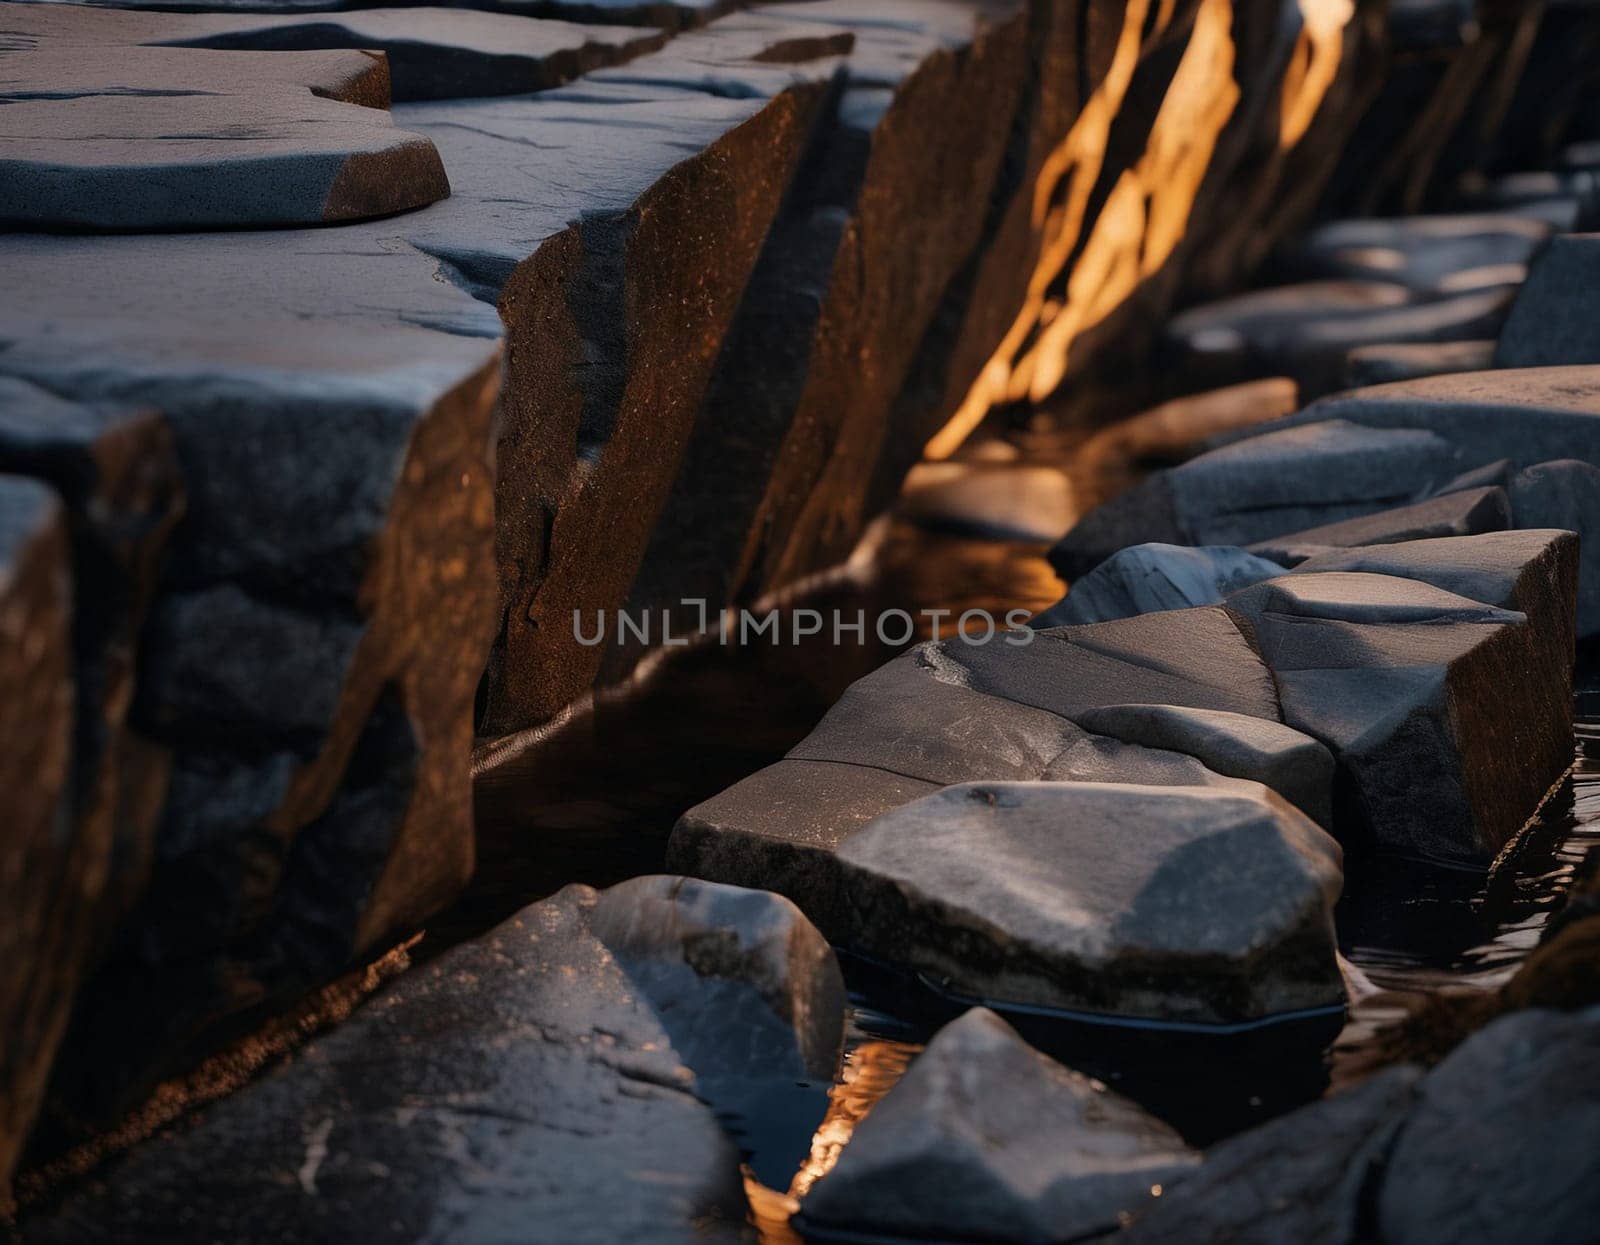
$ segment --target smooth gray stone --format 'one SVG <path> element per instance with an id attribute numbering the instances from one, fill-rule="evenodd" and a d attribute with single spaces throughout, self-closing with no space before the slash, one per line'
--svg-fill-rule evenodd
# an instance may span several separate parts
<path id="1" fill-rule="evenodd" d="M 249 227 L 346 221 L 407 211 L 444 199 L 450 189 L 439 154 L 425 137 L 396 128 L 382 108 L 362 107 L 316 93 L 313 87 L 333 76 L 358 80 L 371 57 L 360 52 L 275 54 L 158 48 L 80 46 L 10 54 L 0 60 L 0 218 L 17 227 L 116 230 Z M 298 57 L 307 58 L 303 74 L 290 73 Z M 341 60 L 357 67 L 346 74 L 336 68 Z"/>
<path id="2" fill-rule="evenodd" d="M 1335 761 L 1326 747 L 1309 736 L 1279 722 L 1239 714 L 1166 705 L 1110 705 L 1080 714 L 1079 723 L 1087 730 L 1149 748 L 1172 750 L 1190 755 L 1218 774 L 1259 783 L 1273 790 L 1326 828 L 1332 825 L 1331 798 Z"/>
<path id="3" fill-rule="evenodd" d="M 1353 424 L 1330 421 L 1308 427 L 1280 427 L 1222 445 L 1152 477 L 1137 488 L 1091 511 L 1049 552 L 1052 565 L 1071 582 L 1081 578 L 1111 554 L 1128 545 L 1151 541 L 1184 545 L 1242 545 L 1400 505 L 1425 496 L 1459 472 L 1460 455 L 1447 440 L 1424 429 L 1393 428 L 1365 429 Z"/>
<path id="4" fill-rule="evenodd" d="M 1251 552 L 1289 566 L 1325 549 L 1389 544 L 1423 539 L 1473 535 L 1506 529 L 1512 525 L 1512 506 L 1505 488 L 1491 487 L 1448 492 L 1419 502 L 1277 537 L 1251 546 Z"/>
<path id="5" fill-rule="evenodd" d="M 992 1003 L 1202 1024 L 1238 1023 L 1342 1003 L 1344 993 L 1335 958 L 1331 910 L 1342 886 L 1341 851 L 1314 823 L 1264 788 L 1246 783 L 1228 789 L 1075 783 L 976 783 L 953 786 L 876 818 L 838 849 L 854 923 L 850 944 L 858 951 L 933 980 L 956 995 Z"/>
<path id="6" fill-rule="evenodd" d="M 1600 466 L 1568 459 L 1538 464 L 1519 473 L 1510 484 L 1509 493 L 1516 524 L 1520 528 L 1560 529 L 1576 533 L 1579 539 L 1579 567 L 1577 610 L 1577 633 L 1580 638 L 1600 634 Z"/>
<path id="7" fill-rule="evenodd" d="M 1337 220 L 1316 227 L 1287 251 L 1284 261 L 1295 273 L 1314 278 L 1393 281 L 1424 297 L 1444 296 L 1493 287 L 1518 285 L 1526 278 L 1528 263 L 1553 232 L 1549 225 L 1520 214 L 1456 214 Z"/>
<path id="8" fill-rule="evenodd" d="M 582 23 L 610 22 L 661 27 L 670 30 L 697 25 L 735 8 L 738 0 L 459 0 L 451 6 L 467 10 L 480 9 L 541 18 L 559 18 Z M 83 0 L 87 6 L 99 9 L 159 9 L 185 12 L 200 11 L 307 13 L 351 8 L 351 0 Z"/>
<path id="9" fill-rule="evenodd" d="M 932 531 L 997 541 L 1053 542 L 1069 525 L 1076 511 L 1071 482 L 1065 473 L 1053 467 L 1007 464 L 925 463 L 913 468 L 895 508 L 896 516 Z"/>
<path id="10" fill-rule="evenodd" d="M 1529 1009 L 1499 1019 L 1461 1045 L 1418 1085 L 1418 1103 L 1406 1120 L 1387 1159 L 1377 1200 L 1377 1227 L 1392 1245 L 1417 1245 L 1445 1240 L 1552 1245 L 1591 1238 L 1600 1216 L 1600 1151 L 1589 1142 L 1600 1132 L 1600 1008 L 1574 1013 Z"/>
<path id="11" fill-rule="evenodd" d="M 163 1242 L 191 1238 L 200 1223 L 207 1238 L 245 1243 L 313 1239 L 549 1242 L 558 1245 L 741 1240 L 746 1207 L 736 1152 L 696 1091 L 697 1081 L 634 969 L 590 925 L 603 896 L 573 885 L 484 935 L 401 977 L 339 1026 L 251 1084 L 201 1110 L 194 1119 L 139 1145 L 97 1181 L 22 1226 L 25 1241 Z M 654 909 L 667 925 L 653 940 L 668 961 L 681 955 L 670 910 Z M 745 980 L 743 966 L 726 960 L 704 963 L 707 982 Z M 637 949 L 638 927 L 623 942 Z"/>
<path id="12" fill-rule="evenodd" d="M 1493 339 L 1430 343 L 1387 343 L 1363 346 L 1351 351 L 1346 361 L 1345 386 L 1354 388 L 1414 379 L 1435 375 L 1484 370 L 1492 366 L 1496 345 Z"/>
<path id="13" fill-rule="evenodd" d="M 1389 851 L 1487 866 L 1519 831 L 1571 764 L 1571 587 L 1554 597 L 1566 607 L 1539 618 L 1476 602 L 1417 581 L 1364 573 L 1291 574 L 1236 593 L 1226 607 L 1249 633 L 1277 682 L 1284 722 L 1326 743 L 1339 763 L 1334 817 L 1347 841 L 1360 836 Z M 1543 555 L 1559 560 L 1555 573 L 1564 586 L 1576 577 L 1571 545 L 1560 542 Z"/>
<path id="14" fill-rule="evenodd" d="M 1394 1138 L 1414 1100 L 1420 1070 L 1404 1065 L 1387 1070 L 1358 1086 L 1334 1094 L 1228 1140 L 1208 1150 L 1200 1167 L 1148 1207 L 1117 1239 L 1131 1245 L 1281 1245 L 1285 1242 L 1316 1242 L 1320 1245 L 1368 1245 L 1370 1189 L 1381 1171 Z"/>
<path id="15" fill-rule="evenodd" d="M 1494 487 L 1509 488 L 1515 469 L 1509 459 L 1502 458 L 1467 470 L 1438 488 L 1437 495 Z"/>
<path id="16" fill-rule="evenodd" d="M 1562 235 L 1554 238 L 1535 262 L 1500 335 L 1495 354 L 1495 365 L 1505 368 L 1547 367 L 1565 365 L 1600 364 L 1600 249 L 1600 233 Z"/>
<path id="17" fill-rule="evenodd" d="M 1115 1231 L 1127 1214 L 1151 1203 L 1152 1187 L 1164 1189 L 1186 1176 L 1199 1158 L 1176 1133 L 1137 1105 L 1028 1046 L 1002 1019 L 984 1008 L 974 1008 L 939 1030 L 902 1078 L 858 1126 L 833 1169 L 804 1198 L 799 1227 L 917 1239 L 997 1239 L 1027 1245 L 1055 1245 Z"/>
<path id="18" fill-rule="evenodd" d="M 1236 785 L 1234 781 L 1211 770 L 1192 755 L 1179 751 L 1144 746 L 1097 734 L 1086 736 L 1064 749 L 1037 777 L 1047 782 L 1090 782 L 1182 787 L 1215 787 L 1229 789 Z"/>
<path id="19" fill-rule="evenodd" d="M 1107 621 L 1149 612 L 1215 604 L 1237 589 L 1282 574 L 1282 567 L 1233 546 L 1190 547 L 1148 542 L 1121 550 L 1071 585 L 1068 596 L 1030 620 L 1030 627 L 1039 628 Z"/>
<path id="20" fill-rule="evenodd" d="M 125 11 L 72 4 L 0 3 L 0 30 L 8 46 L 131 45 L 269 51 L 351 48 L 384 52 L 397 101 L 524 93 L 555 87 L 585 72 L 658 48 L 667 39 L 663 32 L 632 26 L 593 25 L 447 7 L 370 8 L 324 13 L 286 12 L 169 12 Z"/>

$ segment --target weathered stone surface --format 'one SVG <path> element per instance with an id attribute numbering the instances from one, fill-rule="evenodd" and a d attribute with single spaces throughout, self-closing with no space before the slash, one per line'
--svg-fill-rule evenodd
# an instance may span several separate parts
<path id="1" fill-rule="evenodd" d="M 1345 386 L 1354 388 L 1415 379 L 1427 376 L 1484 370 L 1492 366 L 1496 345 L 1493 339 L 1434 343 L 1388 343 L 1360 347 L 1350 352 L 1346 363 Z"/>
<path id="2" fill-rule="evenodd" d="M 583 23 L 619 22 L 631 25 L 651 25 L 673 30 L 699 25 L 733 8 L 737 0 L 466 0 L 451 7 L 499 11 L 543 18 L 556 17 Z M 178 11 L 229 11 L 252 12 L 268 7 L 266 0 L 161 0 L 160 9 Z M 289 10 L 300 14 L 350 8 L 348 0 L 270 0 L 271 11 Z M 143 0 L 84 0 L 90 7 L 112 9 L 142 9 L 152 7 Z"/>
<path id="3" fill-rule="evenodd" d="M 1506 490 L 1497 486 L 1453 491 L 1426 500 L 1276 537 L 1250 546 L 1250 551 L 1285 565 L 1293 565 L 1323 549 L 1379 545 L 1433 538 L 1473 535 L 1506 529 L 1512 522 L 1512 507 Z"/>
<path id="4" fill-rule="evenodd" d="M 1579 1138 L 1593 1137 L 1600 1120 L 1600 1009 L 1572 1014 L 1533 1009 L 1500 1019 L 1466 1042 L 1417 1086 L 1418 1100 L 1392 1147 L 1377 1200 L 1377 1226 L 1384 1240 L 1406 1245 L 1466 1235 L 1482 1240 L 1571 1241 L 1590 1235 L 1600 1211 L 1600 1156 Z"/>
<path id="5" fill-rule="evenodd" d="M 736 1152 L 696 1093 L 697 1080 L 637 971 L 648 980 L 690 951 L 680 937 L 710 911 L 665 903 L 655 885 L 642 882 L 642 907 L 576 885 L 397 981 L 343 1024 L 250 1086 L 202 1110 L 193 1121 L 144 1143 L 58 1209 L 24 1224 L 25 1240 L 171 1241 L 204 1224 L 204 1234 L 242 1243 L 317 1238 L 572 1242 L 739 1240 L 745 1211 Z M 750 980 L 772 984 L 770 959 L 758 954 L 753 975 L 742 957 L 702 959 L 680 982 L 695 991 Z M 696 888 L 717 909 L 713 888 Z M 732 1034 L 719 1050 L 740 1050 Z"/>
<path id="6" fill-rule="evenodd" d="M 7 742 L 0 765 L 0 787 L 5 793 L 5 815 L 0 832 L 0 948 L 8 969 L 0 978 L 0 1189 L 5 1187 L 40 1100 L 49 1063 L 64 1024 L 78 965 L 56 963 L 57 938 L 77 939 L 75 924 L 85 918 L 73 894 L 108 863 L 92 851 L 74 860 L 72 816 L 74 701 L 70 551 L 61 507 L 50 490 L 35 480 L 0 474 L 0 731 Z"/>
<path id="7" fill-rule="evenodd" d="M 1115 1231 L 1124 1215 L 1152 1202 L 1151 1194 L 1186 1176 L 1197 1157 L 1172 1130 L 1128 1100 L 1030 1048 L 1005 1022 L 988 1010 L 976 1007 L 938 1032 L 899 1082 L 856 1129 L 837 1164 L 805 1198 L 798 1221 L 803 1230 L 933 1239 L 994 1239 L 1038 1245 L 1080 1240 Z"/>
<path id="8" fill-rule="evenodd" d="M 1526 278 L 1530 260 L 1553 232 L 1547 223 L 1519 215 L 1461 214 L 1333 221 L 1315 228 L 1290 248 L 1283 262 L 1297 275 L 1313 278 L 1395 282 L 1424 297 L 1437 297 L 1497 286 L 1517 286 Z"/>
<path id="9" fill-rule="evenodd" d="M 439 155 L 427 138 L 396 128 L 380 107 L 362 107 L 316 92 L 330 80 L 356 91 L 373 58 L 360 52 L 282 55 L 155 48 L 85 46 L 8 54 L 0 65 L 0 222 L 25 228 L 158 229 L 240 227 L 343 221 L 407 211 L 436 201 L 450 193 Z"/>
<path id="10" fill-rule="evenodd" d="M 1570 765 L 1571 620 L 1564 613 L 1538 618 L 1473 601 L 1413 580 L 1351 571 L 1292 575 L 1235 593 L 1226 607 L 1249 633 L 1275 677 L 1286 723 L 1326 743 L 1340 762 L 1334 816 L 1346 840 L 1360 835 L 1391 851 L 1487 865 L 1521 828 Z M 1561 582 L 1570 584 L 1575 573 L 1571 544 L 1557 543 Z M 1565 588 L 1558 599 L 1570 603 L 1573 589 Z"/>
<path id="11" fill-rule="evenodd" d="M 1342 886 L 1339 848 L 1322 830 L 1263 787 L 1226 789 L 1082 783 L 975 783 L 954 786 L 877 818 L 851 836 L 838 851 L 852 918 L 851 945 L 872 956 L 932 978 L 954 994 L 983 1001 L 1205 1024 L 1237 1023 L 1342 1003 L 1343 989 L 1334 956 L 1331 908 Z"/>
<path id="12" fill-rule="evenodd" d="M 305 51 L 341 48 L 379 50 L 386 55 L 395 100 L 411 100 L 526 93 L 554 87 L 586 72 L 662 46 L 665 34 L 635 26 L 590 25 L 458 8 L 370 8 L 324 13 L 233 13 L 120 11 L 81 4 L 0 4 L 0 30 L 8 47 L 80 45 L 80 49 L 93 45 L 152 46 L 265 51 Z M 369 106 L 387 107 L 387 99 Z"/>
<path id="13" fill-rule="evenodd" d="M 1232 546 L 1193 547 L 1148 543 L 1123 548 L 1073 584 L 1067 597 L 1029 621 L 1034 628 L 1102 622 L 1154 611 L 1217 604 L 1234 590 L 1282 574 L 1282 566 Z"/>
<path id="14" fill-rule="evenodd" d="M 1014 540 L 1045 543 L 1053 542 L 1069 524 L 1074 512 L 1072 484 L 1063 472 L 1048 466 L 948 463 L 925 463 L 913 468 L 896 509 L 897 515 L 931 530 L 994 540 Z"/>
<path id="15" fill-rule="evenodd" d="M 1595 288 L 1600 279 L 1600 234 L 1567 234 L 1554 238 L 1535 262 L 1501 332 L 1494 359 L 1499 367 L 1518 368 L 1589 364 L 1600 364 L 1600 307 L 1596 301 Z"/>
<path id="16" fill-rule="evenodd" d="M 1579 563 L 1577 610 L 1577 633 L 1581 638 L 1600 633 L 1600 466 L 1568 459 L 1538 464 L 1517 474 L 1508 487 L 1517 527 L 1533 529 L 1560 529 L 1576 533 L 1579 539 Z"/>
<path id="17" fill-rule="evenodd" d="M 1423 497 L 1454 476 L 1460 463 L 1456 449 L 1444 438 L 1425 430 L 1398 428 L 1370 430 L 1335 421 L 1320 427 L 1279 429 L 1252 436 L 1207 452 L 1153 477 L 1140 487 L 1090 512 L 1049 552 L 1051 562 L 1068 581 L 1078 579 L 1122 547 L 1148 541 L 1188 545 L 1240 545 L 1388 508 Z"/>
<path id="18" fill-rule="evenodd" d="M 1332 825 L 1331 797 L 1335 763 L 1327 748 L 1308 735 L 1276 721 L 1239 714 L 1166 705 L 1121 704 L 1094 709 L 1079 715 L 1079 723 L 1087 730 L 1137 745 L 1189 754 L 1215 773 L 1262 784 L 1274 791 L 1326 828 Z"/>
<path id="19" fill-rule="evenodd" d="M 1330 1096 L 1222 1143 L 1207 1152 L 1201 1165 L 1154 1203 L 1119 1237 L 1130 1245 L 1277 1245 L 1285 1241 L 1312 1241 L 1333 1245 L 1356 1245 L 1369 1239 L 1369 1189 L 1381 1170 L 1399 1126 L 1413 1103 L 1419 1070 L 1404 1066 L 1384 1072 L 1360 1086 Z"/>

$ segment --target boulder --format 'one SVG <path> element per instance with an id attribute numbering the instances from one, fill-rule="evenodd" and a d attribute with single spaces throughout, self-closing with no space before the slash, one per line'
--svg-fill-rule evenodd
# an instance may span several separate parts
<path id="1" fill-rule="evenodd" d="M 773 898 L 671 879 L 641 879 L 605 894 L 575 885 L 396 981 L 334 1031 L 310 1043 L 264 1077 L 133 1150 L 95 1180 L 22 1225 L 26 1241 L 171 1241 L 204 1224 L 206 1234 L 244 1243 L 316 1237 L 574 1242 L 742 1240 L 746 1209 L 736 1152 L 699 1094 L 719 1077 L 791 1079 L 797 1067 L 823 1067 L 840 1039 L 842 992 L 830 952 L 787 904 Z"/>
<path id="2" fill-rule="evenodd" d="M 1505 368 L 1547 367 L 1565 365 L 1600 364 L 1600 311 L 1594 291 L 1600 276 L 1600 233 L 1558 235 L 1536 260 L 1500 334 L 1495 354 L 1495 365 Z"/>
<path id="3" fill-rule="evenodd" d="M 1038 628 L 1109 621 L 1148 612 L 1217 604 L 1236 589 L 1282 574 L 1282 566 L 1232 546 L 1189 547 L 1148 543 L 1125 548 L 1073 583 L 1068 595 L 1055 605 L 1035 616 L 1028 625 Z"/>
<path id="4" fill-rule="evenodd" d="M 1417 1086 L 1418 1098 L 1391 1149 L 1377 1198 L 1376 1226 L 1387 1243 L 1414 1245 L 1463 1235 L 1483 1241 L 1569 1242 L 1591 1235 L 1600 1210 L 1600 1154 L 1577 1139 L 1594 1136 L 1600 1121 L 1600 1008 L 1570 1014 L 1534 1009 L 1503 1017 L 1469 1039 Z"/>
<path id="5" fill-rule="evenodd" d="M 12 53 L 0 68 L 0 221 L 21 228 L 126 230 L 278 226 L 354 220 L 412 210 L 446 197 L 450 189 L 439 154 L 427 138 L 395 128 L 380 98 L 371 108 L 343 101 L 342 94 L 362 91 L 374 59 L 361 51 L 278 54 L 157 48 L 84 46 Z"/>
<path id="6" fill-rule="evenodd" d="M 1390 851 L 1485 866 L 1518 834 L 1571 764 L 1570 717 L 1573 549 L 1564 541 L 1553 546 L 1561 589 L 1545 598 L 1555 608 L 1542 617 L 1486 605 L 1414 580 L 1356 572 L 1297 573 L 1237 592 L 1225 606 L 1257 647 L 1276 680 L 1285 722 L 1329 745 L 1339 764 L 1334 820 L 1347 842 L 1363 837 Z"/>
<path id="7" fill-rule="evenodd" d="M 1190 755 L 1216 774 L 1263 784 L 1326 828 L 1332 825 L 1331 796 L 1335 765 L 1332 755 L 1318 741 L 1280 722 L 1241 714 L 1164 705 L 1120 704 L 1090 710 L 1079 715 L 1078 721 L 1086 730 L 1149 748 L 1170 750 Z"/>
<path id="8" fill-rule="evenodd" d="M 1171 1129 L 1130 1101 L 1029 1047 L 1005 1022 L 988 1010 L 976 1007 L 938 1032 L 900 1080 L 857 1127 L 833 1169 L 805 1196 L 797 1222 L 803 1232 L 857 1237 L 998 1240 L 1028 1245 L 1056 1245 L 1114 1232 L 1126 1216 L 1187 1175 L 1198 1158 Z"/>
<path id="9" fill-rule="evenodd" d="M 1414 379 L 1435 375 L 1486 370 L 1492 366 L 1496 345 L 1495 341 L 1486 339 L 1429 343 L 1387 343 L 1357 347 L 1347 357 L 1343 388 L 1355 388 Z"/>
<path id="10" fill-rule="evenodd" d="M 1294 565 L 1325 549 L 1380 545 L 1461 536 L 1504 530 L 1512 524 L 1512 509 L 1506 490 L 1497 486 L 1453 491 L 1415 503 L 1283 535 L 1251 546 L 1251 552 L 1285 565 Z"/>
<path id="11" fill-rule="evenodd" d="M 1459 454 L 1447 440 L 1428 431 L 1398 428 L 1366 429 L 1335 421 L 1321 427 L 1280 429 L 1250 436 L 1209 451 L 1154 476 L 1134 490 L 1090 512 L 1050 552 L 1051 563 L 1066 579 L 1077 580 L 1120 548 L 1146 541 L 1191 545 L 1245 544 L 1411 502 L 1452 478 L 1459 469 Z"/>
<path id="12" fill-rule="evenodd" d="M 1206 1025 L 1240 1024 L 1343 1004 L 1343 989 L 1335 957 L 1331 911 L 1343 883 L 1338 845 L 1304 816 L 1260 786 L 1230 789 L 1073 783 L 974 783 L 957 785 L 878 817 L 848 838 L 838 853 L 852 919 L 850 946 L 879 960 L 925 976 L 958 997 L 1008 1005 Z"/>
<path id="13" fill-rule="evenodd" d="M 1519 528 L 1560 529 L 1578 534 L 1580 569 L 1578 578 L 1577 635 L 1584 638 L 1600 633 L 1600 466 L 1569 459 L 1537 464 L 1519 473 L 1510 483 L 1509 492 L 1516 524 Z"/>
<path id="14" fill-rule="evenodd" d="M 1549 224 L 1522 215 L 1455 213 L 1444 215 L 1419 215 L 1382 219 L 1345 219 L 1321 224 L 1287 249 L 1282 263 L 1298 277 L 1396 282 L 1422 297 L 1439 297 L 1492 287 L 1521 285 L 1535 252 L 1552 236 Z"/>
<path id="15" fill-rule="evenodd" d="M 1359 1245 L 1370 1240 L 1370 1188 L 1382 1169 L 1398 1128 L 1414 1101 L 1419 1070 L 1400 1065 L 1361 1085 L 1332 1095 L 1208 1149 L 1201 1165 L 1158 1200 L 1150 1203 L 1119 1239 L 1130 1245 L 1275 1245 L 1285 1241 L 1313 1241 L 1328 1245 Z"/>
<path id="16" fill-rule="evenodd" d="M 1074 512 L 1072 483 L 1064 472 L 1050 466 L 926 463 L 912 469 L 897 507 L 897 515 L 931 531 L 988 539 L 1051 543 L 1069 526 Z"/>

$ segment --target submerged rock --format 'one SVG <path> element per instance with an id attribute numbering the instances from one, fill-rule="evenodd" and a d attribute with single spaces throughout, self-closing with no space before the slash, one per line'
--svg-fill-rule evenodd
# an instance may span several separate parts
<path id="1" fill-rule="evenodd" d="M 901 1080 L 858 1126 L 835 1166 L 804 1199 L 798 1221 L 802 1230 L 919 1239 L 1001 1240 L 1026 1245 L 1059 1245 L 1114 1231 L 1123 1218 L 1187 1175 L 1198 1158 L 1171 1129 L 1125 1098 L 1030 1048 L 999 1016 L 977 1007 L 938 1031 Z"/>
<path id="2" fill-rule="evenodd" d="M 1107 621 L 1154 611 L 1217 604 L 1234 590 L 1282 574 L 1283 566 L 1232 546 L 1191 547 L 1150 543 L 1128 547 L 1100 563 L 1093 571 L 1072 583 L 1068 596 L 1030 620 L 1030 626 L 1039 628 Z"/>
<path id="3" fill-rule="evenodd" d="M 1342 884 L 1340 849 L 1322 830 L 1263 788 L 1155 787 L 1093 783 L 975 783 L 955 786 L 876 818 L 838 849 L 853 920 L 851 945 L 869 955 L 931 978 L 954 995 L 990 1002 L 1202 1024 L 1233 1024 L 1342 1003 L 1344 995 L 1334 951 L 1331 911 Z"/>

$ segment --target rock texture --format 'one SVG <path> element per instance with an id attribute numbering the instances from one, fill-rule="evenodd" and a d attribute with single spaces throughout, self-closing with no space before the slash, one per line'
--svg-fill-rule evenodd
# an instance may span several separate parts
<path id="1" fill-rule="evenodd" d="M 900 1238 L 998 1239 L 1036 1245 L 1075 1241 L 1115 1231 L 1125 1216 L 1151 1202 L 1153 1193 L 1186 1176 L 1196 1157 L 1174 1132 L 1130 1101 L 1030 1048 L 1001 1018 L 979 1007 L 939 1030 L 905 1075 L 854 1132 L 837 1165 L 805 1198 L 799 1220 L 803 1231 Z"/>
<path id="2" fill-rule="evenodd" d="M 1029 621 L 1036 628 L 1109 621 L 1153 611 L 1219 603 L 1234 590 L 1279 575 L 1283 566 L 1232 546 L 1189 547 L 1148 543 L 1127 547 L 1097 565 L 1091 572 L 1074 581 L 1067 597 Z"/>
<path id="3" fill-rule="evenodd" d="M 1592 298 L 1596 276 L 1600 271 L 1600 234 L 1568 234 L 1555 238 L 1533 266 L 1502 331 L 1495 352 L 1495 362 L 1500 367 L 1515 368 L 1600 364 L 1600 333 L 1595 328 Z"/>

